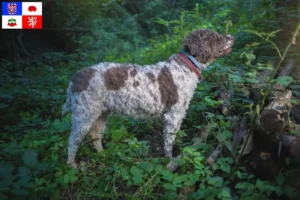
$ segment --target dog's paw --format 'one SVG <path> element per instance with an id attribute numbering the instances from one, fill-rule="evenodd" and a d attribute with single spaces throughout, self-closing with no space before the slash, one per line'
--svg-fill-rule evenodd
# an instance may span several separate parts
<path id="1" fill-rule="evenodd" d="M 72 167 L 74 169 L 78 169 L 78 165 L 74 162 L 70 163 L 67 164 Z"/>

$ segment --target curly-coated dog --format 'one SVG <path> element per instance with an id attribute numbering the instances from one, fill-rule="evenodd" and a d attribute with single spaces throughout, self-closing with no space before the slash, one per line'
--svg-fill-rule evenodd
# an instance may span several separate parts
<path id="1" fill-rule="evenodd" d="M 191 100 L 200 77 L 201 70 L 206 68 L 210 64 L 218 57 L 222 56 L 230 52 L 235 39 L 230 35 L 224 36 L 212 31 L 204 29 L 194 31 L 184 39 L 183 50 L 179 53 L 171 56 L 168 60 L 151 65 L 141 66 L 133 64 L 109 63 L 105 62 L 83 69 L 75 74 L 70 81 L 67 91 L 67 100 L 63 107 L 63 114 L 69 111 L 73 112 L 71 116 L 72 130 L 69 138 L 68 153 L 68 164 L 75 168 L 77 167 L 75 160 L 76 153 L 83 138 L 89 133 L 93 140 L 93 144 L 97 151 L 102 151 L 101 137 L 108 117 L 111 113 L 116 113 L 130 116 L 136 118 L 149 118 L 162 117 L 164 124 L 163 132 L 164 142 L 164 151 L 166 156 L 172 158 L 172 151 L 177 131 L 179 130 L 187 109 Z"/>

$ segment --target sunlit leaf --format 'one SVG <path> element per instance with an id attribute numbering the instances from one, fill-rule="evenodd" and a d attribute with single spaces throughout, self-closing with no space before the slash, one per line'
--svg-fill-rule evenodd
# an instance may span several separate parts
<path id="1" fill-rule="evenodd" d="M 36 166 L 38 161 L 37 160 L 37 156 L 38 154 L 33 150 L 27 150 L 23 153 L 22 158 L 25 164 L 29 167 L 34 167 Z"/>

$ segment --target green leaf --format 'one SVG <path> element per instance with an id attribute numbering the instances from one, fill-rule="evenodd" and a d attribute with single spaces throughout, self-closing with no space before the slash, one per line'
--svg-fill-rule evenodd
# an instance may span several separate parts
<path id="1" fill-rule="evenodd" d="M 293 81 L 293 78 L 290 76 L 281 76 L 279 77 L 275 80 L 277 83 L 282 85 L 287 86 Z"/>
<path id="2" fill-rule="evenodd" d="M 184 153 L 189 153 L 187 154 L 193 155 L 194 152 L 193 151 L 191 147 L 185 147 L 183 150 Z"/>
<path id="3" fill-rule="evenodd" d="M 164 188 L 169 190 L 176 191 L 176 185 L 170 184 L 171 183 L 167 183 L 163 184 L 163 186 Z"/>
<path id="4" fill-rule="evenodd" d="M 121 168 L 121 174 L 123 179 L 127 180 L 131 177 L 130 176 L 128 172 L 127 169 L 123 168 Z"/>
<path id="5" fill-rule="evenodd" d="M 262 181 L 258 179 L 256 181 L 255 187 L 259 189 L 260 191 L 265 192 L 270 191 L 274 191 L 274 186 L 268 181 Z"/>
<path id="6" fill-rule="evenodd" d="M 295 197 L 300 194 L 297 193 L 300 193 L 296 191 L 298 190 L 288 185 L 285 186 L 284 187 L 284 193 L 291 199 L 295 198 Z"/>
<path id="7" fill-rule="evenodd" d="M 2 178 L 1 176 L 0 187 L 0 188 L 4 188 L 15 184 L 12 182 L 15 180 L 15 176 L 11 174 L 7 174 L 5 178 Z"/>
<path id="8" fill-rule="evenodd" d="M 223 188 L 222 187 L 221 192 L 222 197 L 229 198 L 231 197 L 231 194 L 229 188 Z"/>
<path id="9" fill-rule="evenodd" d="M 231 170 L 231 166 L 228 164 L 221 164 L 221 167 L 220 167 L 222 171 L 223 171 L 229 174 Z"/>
<path id="10" fill-rule="evenodd" d="M 220 120 L 220 125 L 226 127 L 230 127 L 231 123 L 230 121 L 225 122 L 224 120 Z"/>
<path id="11" fill-rule="evenodd" d="M 214 114 L 209 112 L 205 112 L 207 118 L 211 118 L 215 116 Z"/>
<path id="12" fill-rule="evenodd" d="M 235 188 L 238 189 L 246 189 L 248 187 L 249 183 L 247 182 L 240 182 L 236 184 Z"/>
<path id="13" fill-rule="evenodd" d="M 159 18 L 158 18 L 153 21 L 159 24 L 163 24 L 162 25 L 168 26 L 169 22 L 163 19 Z"/>
<path id="14" fill-rule="evenodd" d="M 184 180 L 184 185 L 187 186 L 191 186 L 195 184 L 198 180 L 199 177 L 197 175 L 196 177 L 194 173 L 191 173 L 187 175 L 187 178 L 185 182 Z"/>
<path id="15" fill-rule="evenodd" d="M 12 193 L 16 195 L 23 196 L 28 194 L 27 190 L 20 188 L 14 188 L 16 189 L 12 189 Z"/>
<path id="16" fill-rule="evenodd" d="M 130 173 L 133 175 L 133 179 L 132 177 L 134 184 L 139 184 L 143 182 L 142 177 L 142 171 L 135 166 L 132 166 L 130 169 Z"/>
<path id="17" fill-rule="evenodd" d="M 283 185 L 285 181 L 285 177 L 282 175 L 277 176 L 276 178 L 278 185 L 282 186 Z"/>
<path id="18" fill-rule="evenodd" d="M 203 199 L 204 199 L 205 191 L 205 189 L 199 188 L 196 193 L 192 194 L 193 198 L 194 199 L 198 199 L 196 200 Z"/>
<path id="19" fill-rule="evenodd" d="M 66 185 L 68 184 L 70 179 L 68 174 L 66 174 L 63 176 L 63 180 Z"/>
<path id="20" fill-rule="evenodd" d="M 33 150 L 27 150 L 23 153 L 22 158 L 24 162 L 28 167 L 32 167 L 32 168 L 36 166 L 38 161 L 37 160 L 37 156 L 38 154 Z"/>
<path id="21" fill-rule="evenodd" d="M 232 142 L 228 141 L 225 141 L 225 145 L 228 150 L 232 152 L 233 151 L 232 146 Z M 230 164 L 232 164 L 231 162 Z"/>
<path id="22" fill-rule="evenodd" d="M 61 177 L 62 175 L 62 171 L 58 171 L 53 175 L 56 177 Z"/>
<path id="23" fill-rule="evenodd" d="M 30 169 L 26 167 L 19 167 L 18 169 L 20 177 L 21 176 L 28 176 L 30 173 Z"/>
<path id="24" fill-rule="evenodd" d="M 238 75 L 233 74 L 229 74 L 228 78 L 232 80 L 234 82 L 243 82 L 242 77 Z"/>
<path id="25" fill-rule="evenodd" d="M 70 175 L 69 178 L 70 182 L 73 183 L 78 179 L 77 176 L 73 175 Z"/>
<path id="26" fill-rule="evenodd" d="M 24 187 L 26 185 L 27 186 L 31 179 L 31 176 L 22 176 L 18 181 L 13 184 L 14 187 L 19 188 L 20 187 Z"/>
<path id="27" fill-rule="evenodd" d="M 250 53 L 246 53 L 245 55 L 248 61 L 249 60 L 255 60 L 256 58 L 256 56 L 254 54 Z"/>
<path id="28" fill-rule="evenodd" d="M 230 164 L 234 163 L 233 162 L 233 159 L 230 157 L 226 157 L 224 158 L 223 158 L 225 162 L 229 163 Z"/>
<path id="29" fill-rule="evenodd" d="M 13 169 L 14 171 L 15 166 L 11 163 L 4 162 L 0 162 L 0 176 L 7 176 L 7 174 L 9 174 Z"/>
<path id="30" fill-rule="evenodd" d="M 205 160 L 204 159 L 204 158 L 200 156 L 196 156 L 198 157 L 194 157 L 194 161 L 195 165 L 197 165 L 204 166 L 200 163 Z"/>
<path id="31" fill-rule="evenodd" d="M 172 20 L 168 23 L 172 24 L 171 23 L 175 24 L 179 24 L 182 23 L 178 20 Z"/>
<path id="32" fill-rule="evenodd" d="M 159 171 L 162 176 L 162 178 L 168 181 L 171 181 L 173 178 L 173 173 L 171 171 L 163 169 L 160 169 Z"/>
<path id="33" fill-rule="evenodd" d="M 259 80 L 250 78 L 245 78 L 246 82 L 250 83 L 254 83 L 255 84 L 259 83 Z"/>
<path id="34" fill-rule="evenodd" d="M 124 137 L 128 134 L 126 129 L 124 128 L 120 129 L 115 129 L 111 130 L 112 136 L 112 141 L 115 142 L 121 141 Z"/>
<path id="35" fill-rule="evenodd" d="M 278 197 L 282 195 L 283 193 L 283 188 L 280 186 L 276 186 L 275 189 L 275 191 Z"/>
<path id="36" fill-rule="evenodd" d="M 178 175 L 180 176 L 176 176 L 172 182 L 172 184 L 174 184 L 175 185 L 183 182 L 186 181 L 187 177 L 186 175 Z"/>
<path id="37" fill-rule="evenodd" d="M 138 166 L 145 171 L 149 172 L 153 171 L 154 167 L 152 163 L 148 162 L 144 162 L 138 165 Z"/>
<path id="38" fill-rule="evenodd" d="M 55 200 L 59 199 L 61 195 L 60 196 L 60 192 L 59 189 L 57 189 L 51 192 L 50 200 Z"/>
<path id="39" fill-rule="evenodd" d="M 211 177 L 207 178 L 207 181 L 209 185 L 212 185 L 216 187 L 221 187 L 223 183 L 223 178 L 218 176 L 214 177 Z"/>

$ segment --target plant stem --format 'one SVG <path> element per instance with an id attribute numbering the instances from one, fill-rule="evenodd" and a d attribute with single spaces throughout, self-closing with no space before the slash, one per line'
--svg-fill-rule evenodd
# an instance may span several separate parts
<path id="1" fill-rule="evenodd" d="M 119 199 L 118 196 L 115 185 L 115 178 L 116 176 L 114 174 L 113 185 L 114 193 L 116 197 L 116 199 Z"/>
<path id="2" fill-rule="evenodd" d="M 133 196 L 138 196 L 143 190 L 143 189 L 147 187 L 156 176 L 159 172 L 155 173 L 152 177 L 150 177 L 146 183 L 143 185 L 145 186 L 143 186 L 139 188 L 138 188 L 136 192 Z"/>

